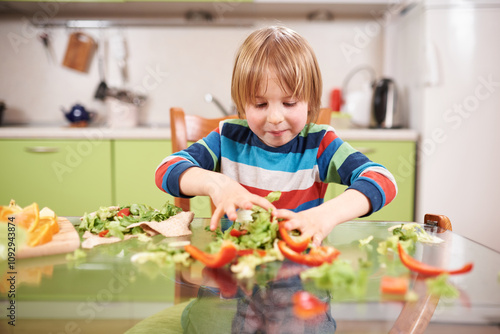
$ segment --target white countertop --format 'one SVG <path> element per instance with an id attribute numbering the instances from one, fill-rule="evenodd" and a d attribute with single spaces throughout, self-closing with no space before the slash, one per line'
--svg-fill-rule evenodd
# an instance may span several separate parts
<path id="1" fill-rule="evenodd" d="M 86 139 L 105 139 L 128 140 L 166 140 L 170 139 L 170 128 L 165 126 L 153 127 L 139 127 L 127 129 L 123 128 L 96 127 L 78 128 L 73 128 L 66 126 L 5 126 L 0 128 L 0 139 Z M 338 129 L 337 134 L 344 140 L 370 140 L 393 141 L 416 141 L 418 138 L 418 134 L 415 130 L 407 129 Z"/>

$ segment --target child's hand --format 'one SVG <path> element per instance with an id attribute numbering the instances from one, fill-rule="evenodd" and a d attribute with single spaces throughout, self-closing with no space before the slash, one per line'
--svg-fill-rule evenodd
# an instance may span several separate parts
<path id="1" fill-rule="evenodd" d="M 323 239 L 325 239 L 335 226 L 366 214 L 371 211 L 371 205 L 367 197 L 357 190 L 352 189 L 348 189 L 340 195 L 316 207 L 297 213 L 287 210 L 277 210 L 273 211 L 274 217 L 287 220 L 284 227 L 288 230 L 298 229 L 306 237 L 312 237 L 313 246 L 320 246 Z"/>
<path id="2" fill-rule="evenodd" d="M 251 193 L 238 183 L 231 180 L 233 182 L 226 182 L 225 187 L 217 189 L 211 192 L 210 196 L 217 209 L 212 214 L 210 225 L 210 230 L 215 230 L 221 218 L 226 214 L 228 218 L 233 221 L 236 220 L 237 216 L 236 210 L 239 208 L 249 210 L 255 205 L 259 206 L 267 210 L 276 208 L 265 198 Z"/>
<path id="3" fill-rule="evenodd" d="M 317 210 L 311 209 L 296 213 L 292 211 L 283 209 L 273 210 L 272 215 L 277 218 L 286 220 L 284 223 L 285 229 L 290 230 L 298 229 L 304 237 L 311 237 L 314 246 L 320 246 L 323 240 L 332 230 L 337 224 L 325 219 L 320 214 L 319 216 Z"/>

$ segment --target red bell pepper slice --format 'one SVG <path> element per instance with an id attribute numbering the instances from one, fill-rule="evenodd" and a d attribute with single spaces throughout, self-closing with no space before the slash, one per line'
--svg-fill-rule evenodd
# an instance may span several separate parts
<path id="1" fill-rule="evenodd" d="M 248 233 L 248 231 L 246 230 L 238 230 L 233 228 L 230 232 L 230 235 L 234 237 L 239 237 Z"/>
<path id="2" fill-rule="evenodd" d="M 237 254 L 238 256 L 242 256 L 251 255 L 257 253 L 257 255 L 261 256 L 261 257 L 266 255 L 267 254 L 265 250 L 257 249 L 241 249 L 243 250 L 238 250 Z"/>
<path id="3" fill-rule="evenodd" d="M 105 229 L 107 230 L 104 230 L 98 233 L 99 237 L 105 237 L 109 232 L 109 230 Z"/>
<path id="4" fill-rule="evenodd" d="M 129 216 L 130 214 L 130 209 L 128 208 L 124 208 L 119 211 L 118 212 L 116 215 L 118 217 Z"/>
<path id="5" fill-rule="evenodd" d="M 407 277 L 401 277 L 383 276 L 381 280 L 380 287 L 381 292 L 385 294 L 405 295 L 408 289 L 409 281 Z"/>
<path id="6" fill-rule="evenodd" d="M 208 267 L 213 268 L 219 268 L 233 261 L 237 254 L 237 248 L 232 242 L 228 240 L 224 240 L 218 253 L 214 254 L 207 253 L 202 251 L 196 247 L 192 245 L 187 245 L 184 247 L 186 252 L 187 252 L 195 259 L 203 263 Z"/>
<path id="7" fill-rule="evenodd" d="M 398 244 L 399 257 L 402 263 L 410 270 L 426 276 L 437 276 L 444 273 L 452 275 L 457 274 L 462 274 L 471 271 L 473 267 L 473 263 L 467 263 L 461 268 L 454 270 L 448 270 L 432 266 L 421 262 L 413 258 L 408 254 L 405 251 L 401 244 Z"/>
<path id="8" fill-rule="evenodd" d="M 302 264 L 309 266 L 319 266 L 325 263 L 331 263 L 337 258 L 340 253 L 338 250 L 333 247 L 327 246 L 314 247 L 310 249 L 309 253 L 305 254 L 298 253 L 288 247 L 284 241 L 280 240 L 278 243 L 278 247 L 284 256 L 286 258 L 292 261 L 297 263 Z"/>
<path id="9" fill-rule="evenodd" d="M 232 298 L 237 294 L 238 290 L 238 286 L 236 280 L 231 273 L 227 268 L 213 268 L 205 267 L 202 272 L 204 276 L 205 275 L 212 279 L 213 279 L 220 291 L 221 296 L 225 298 Z"/>
<path id="10" fill-rule="evenodd" d="M 310 237 L 306 238 L 302 237 L 292 237 L 285 228 L 283 221 L 279 226 L 279 232 L 281 236 L 281 237 L 291 249 L 299 253 L 300 253 L 307 249 L 311 240 L 311 238 Z"/>
<path id="11" fill-rule="evenodd" d="M 300 291 L 295 293 L 292 297 L 293 307 L 293 311 L 295 315 L 299 318 L 306 320 L 311 319 L 325 313 L 328 308 L 328 304 L 319 300 L 318 298 L 308 292 L 304 291 Z"/>

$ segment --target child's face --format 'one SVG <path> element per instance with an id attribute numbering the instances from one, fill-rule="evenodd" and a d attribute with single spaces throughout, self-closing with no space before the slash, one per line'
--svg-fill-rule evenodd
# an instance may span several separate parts
<path id="1" fill-rule="evenodd" d="M 278 147 L 287 143 L 297 136 L 307 123 L 308 111 L 308 106 L 307 102 L 292 98 L 291 92 L 282 90 L 276 77 L 273 71 L 269 71 L 267 77 L 261 85 L 261 88 L 256 97 L 255 104 L 247 104 L 245 108 L 245 116 L 248 122 L 249 127 L 259 138 L 265 144 L 272 147 Z"/>

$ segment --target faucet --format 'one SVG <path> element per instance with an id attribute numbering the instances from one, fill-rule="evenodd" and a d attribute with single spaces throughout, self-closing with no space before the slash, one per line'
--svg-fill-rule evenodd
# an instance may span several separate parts
<path id="1" fill-rule="evenodd" d="M 226 110 L 222 105 L 219 100 L 209 93 L 208 92 L 205 96 L 205 100 L 209 103 L 212 102 L 222 111 L 225 116 L 229 116 L 232 114 Z"/>

